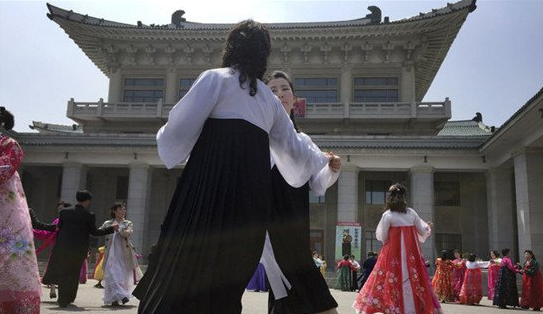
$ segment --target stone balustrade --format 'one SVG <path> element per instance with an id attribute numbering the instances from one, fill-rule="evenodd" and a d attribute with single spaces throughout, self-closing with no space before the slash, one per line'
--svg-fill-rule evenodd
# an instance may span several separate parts
<path id="1" fill-rule="evenodd" d="M 418 103 L 402 102 L 369 102 L 363 103 L 355 102 L 347 104 L 341 103 L 308 103 L 306 106 L 305 119 L 339 119 L 343 118 L 358 119 L 382 119 L 433 118 L 437 119 L 450 118 L 451 114 L 450 102 L 448 99 L 443 102 L 422 102 Z M 124 102 L 114 103 L 106 103 L 101 99 L 97 102 L 75 102 L 72 98 L 68 103 L 68 117 L 78 120 L 113 119 L 128 119 L 132 118 L 136 119 L 159 118 L 165 119 L 175 104 L 164 104 L 161 100 L 155 103 L 128 103 Z"/>

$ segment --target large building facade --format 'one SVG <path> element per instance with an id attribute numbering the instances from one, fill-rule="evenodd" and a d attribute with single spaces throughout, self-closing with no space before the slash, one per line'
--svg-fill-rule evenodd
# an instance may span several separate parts
<path id="1" fill-rule="evenodd" d="M 379 8 L 370 7 L 371 14 L 357 20 L 330 22 L 268 24 L 273 47 L 268 70 L 284 70 L 292 76 L 298 96 L 306 99 L 305 111 L 297 121 L 301 129 L 310 135 L 323 150 L 331 150 L 342 157 L 343 165 L 339 181 L 322 197 L 311 197 L 311 247 L 321 251 L 332 265 L 336 247 L 336 230 L 338 223 L 357 223 L 361 225 L 360 243 L 361 253 L 381 248 L 375 237 L 375 229 L 381 215 L 386 191 L 391 183 L 400 182 L 410 190 L 410 203 L 425 220 L 435 222 L 435 235 L 422 246 L 427 259 L 433 259 L 440 250 L 458 248 L 485 257 L 489 249 L 511 247 L 515 257 L 529 247 L 537 254 L 543 254 L 543 214 L 543 140 L 542 116 L 543 96 L 541 90 L 501 127 L 494 132 L 477 118 L 467 121 L 450 121 L 452 104 L 449 99 L 426 103 L 422 100 L 464 21 L 475 8 L 475 0 L 464 0 L 415 17 L 394 21 L 382 17 Z M 85 188 L 93 192 L 92 208 L 99 221 L 108 219 L 110 206 L 116 201 L 127 201 L 129 219 L 135 223 L 134 244 L 144 254 L 158 239 L 161 224 L 183 166 L 168 171 L 157 157 L 155 133 L 167 120 L 169 111 L 190 87 L 195 78 L 204 70 L 220 66 L 222 47 L 231 24 L 205 24 L 186 21 L 183 11 L 175 12 L 169 25 L 131 25 L 95 18 L 49 5 L 48 17 L 62 28 L 109 79 L 109 98 L 93 102 L 67 101 L 67 115 L 77 123 L 72 128 L 35 122 L 33 127 L 41 132 L 15 134 L 26 153 L 21 172 L 29 204 L 44 218 L 53 217 L 56 202 L 60 199 L 73 202 L 76 189 Z"/>

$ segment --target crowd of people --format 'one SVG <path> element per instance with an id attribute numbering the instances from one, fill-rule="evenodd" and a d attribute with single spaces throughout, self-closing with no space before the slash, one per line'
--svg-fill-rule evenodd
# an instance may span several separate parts
<path id="1" fill-rule="evenodd" d="M 82 268 L 88 255 L 90 236 L 106 236 L 103 254 L 93 274 L 104 291 L 103 303 L 113 306 L 125 304 L 133 295 L 139 299 L 138 314 L 171 313 L 241 313 L 241 297 L 260 262 L 267 275 L 270 287 L 268 313 L 273 314 L 300 313 L 337 314 L 337 305 L 321 273 L 326 268 L 323 257 L 308 255 L 309 231 L 309 191 L 321 196 L 338 178 L 342 160 L 332 152 L 323 152 L 295 125 L 293 108 L 296 98 L 292 82 L 286 73 L 278 71 L 264 79 L 271 50 L 270 34 L 263 25 L 249 19 L 236 25 L 228 35 L 221 68 L 205 71 L 197 78 L 188 92 L 170 112 L 168 121 L 157 133 L 158 154 L 168 169 L 186 162 L 165 218 L 146 273 L 142 276 L 135 249 L 130 240 L 134 225 L 126 219 L 127 209 L 124 203 L 115 203 L 110 210 L 111 218 L 97 228 L 95 215 L 89 209 L 92 198 L 90 191 L 82 190 L 75 195 L 77 203 L 66 207 L 59 205 L 58 220 L 51 224 L 42 223 L 28 207 L 17 170 L 24 154 L 15 140 L 0 131 L 0 213 L 3 218 L 0 222 L 0 313 L 39 313 L 40 283 L 32 230 L 43 230 L 52 247 L 50 258 L 41 282 L 50 287 L 58 286 L 58 304 L 62 309 L 75 301 Z M 339 289 L 348 291 L 358 290 L 353 306 L 357 313 L 408 313 L 427 314 L 442 313 L 440 301 L 457 301 L 469 304 L 480 302 L 481 265 L 472 254 L 466 262 L 458 251 L 454 259 L 438 258 L 438 272 L 432 284 L 420 246 L 432 233 L 433 224 L 420 218 L 416 211 L 408 206 L 406 187 L 395 183 L 388 190 L 384 212 L 376 230 L 376 238 L 384 244 L 378 258 L 373 252 L 365 263 L 360 286 L 357 275 L 360 266 L 353 256 L 346 255 L 339 265 Z M 493 302 L 501 307 L 519 305 L 514 278 L 517 273 L 523 274 L 523 292 L 520 305 L 537 310 L 541 307 L 541 274 L 533 252 L 526 250 L 524 266 L 513 265 L 504 249 L 499 270 L 492 277 Z M 0 106 L 1 130 L 10 130 L 14 123 L 13 115 Z M 209 268 L 209 260 L 219 257 L 222 261 Z"/>
<path id="2" fill-rule="evenodd" d="M 488 299 L 493 301 L 494 305 L 504 308 L 508 306 L 530 308 L 538 312 L 543 305 L 543 280 L 537 259 L 531 250 L 525 250 L 524 255 L 525 262 L 521 265 L 513 263 L 509 257 L 509 248 L 503 248 L 501 256 L 496 249 L 489 252 L 490 260 L 486 262 L 476 260 L 477 256 L 471 252 L 467 260 L 463 259 L 460 250 L 454 250 L 455 258 L 451 258 L 448 251 L 441 252 L 441 257 L 437 259 L 436 264 L 437 268 L 432 283 L 439 300 L 443 302 L 458 302 L 462 304 L 479 304 L 482 298 L 483 291 L 482 273 L 481 268 L 488 268 L 488 278 L 487 283 Z M 516 274 L 522 274 L 522 291 L 519 303 L 519 297 L 516 282 Z"/>

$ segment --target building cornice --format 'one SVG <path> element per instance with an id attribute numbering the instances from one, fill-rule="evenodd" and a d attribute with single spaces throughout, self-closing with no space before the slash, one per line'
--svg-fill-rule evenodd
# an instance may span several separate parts
<path id="1" fill-rule="evenodd" d="M 457 137 L 423 136 L 328 136 L 316 135 L 311 138 L 320 147 L 324 149 L 391 150 L 418 150 L 422 149 L 435 150 L 476 150 L 486 140 L 486 136 Z M 112 148 L 116 150 L 127 148 L 156 149 L 156 139 L 155 134 L 64 134 L 12 133 L 11 135 L 26 149 L 52 150 L 56 147 L 75 147 L 79 149 L 103 149 L 108 150 Z"/>

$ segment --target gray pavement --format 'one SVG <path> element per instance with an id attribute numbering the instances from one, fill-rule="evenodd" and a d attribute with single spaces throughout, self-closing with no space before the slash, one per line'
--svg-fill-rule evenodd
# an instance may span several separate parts
<path id="1" fill-rule="evenodd" d="M 85 284 L 79 286 L 78 294 L 74 304 L 64 309 L 59 308 L 55 300 L 49 298 L 49 291 L 44 286 L 43 290 L 41 309 L 41 314 L 51 314 L 71 312 L 85 312 L 85 314 L 103 313 L 113 311 L 117 314 L 132 314 L 137 313 L 138 300 L 134 298 L 125 305 L 117 307 L 105 306 L 102 301 L 103 289 L 94 288 L 95 280 L 90 280 Z M 527 314 L 527 311 L 521 309 L 512 310 L 514 309 L 503 310 L 491 306 L 491 303 L 485 297 L 479 306 L 469 306 L 457 304 L 443 304 L 444 314 L 494 314 L 498 313 L 511 314 L 522 313 Z M 243 309 L 242 314 L 266 314 L 267 302 L 268 293 L 246 292 L 242 297 Z M 348 313 L 350 314 L 354 313 L 351 307 L 356 295 L 356 292 L 344 292 L 331 289 L 331 291 L 339 305 L 338 311 L 342 314 Z M 189 314 L 198 314 L 196 313 L 186 313 Z"/>

